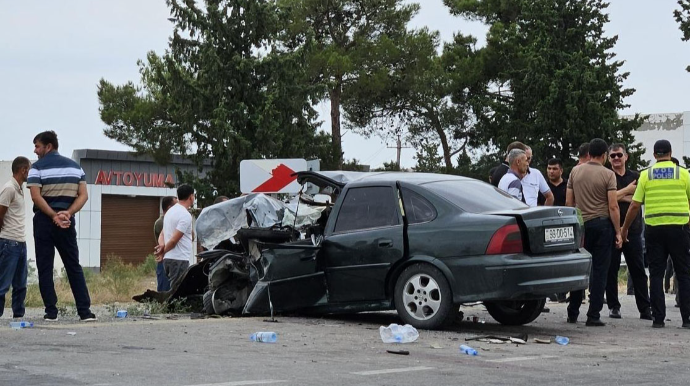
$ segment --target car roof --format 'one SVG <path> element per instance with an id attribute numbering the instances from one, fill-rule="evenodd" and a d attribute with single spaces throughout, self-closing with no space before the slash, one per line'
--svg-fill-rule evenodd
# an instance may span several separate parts
<path id="1" fill-rule="evenodd" d="M 433 182 L 454 180 L 455 181 L 474 181 L 471 178 L 453 175 L 430 173 L 404 172 L 362 172 L 340 171 L 319 171 L 317 172 L 310 171 L 306 172 L 297 172 L 299 180 L 309 179 L 310 176 L 326 180 L 342 187 L 353 182 L 386 182 L 401 181 L 417 185 Z"/>

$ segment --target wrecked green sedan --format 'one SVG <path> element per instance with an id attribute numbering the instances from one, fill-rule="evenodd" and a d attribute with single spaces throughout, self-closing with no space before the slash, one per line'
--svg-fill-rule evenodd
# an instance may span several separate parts
<path id="1" fill-rule="evenodd" d="M 201 262 L 191 267 L 181 285 L 168 293 L 158 294 L 151 292 L 137 299 L 156 298 L 160 300 L 199 296 L 206 313 L 260 315 L 280 312 L 339 313 L 396 309 L 403 322 L 424 329 L 442 328 L 454 321 L 462 303 L 482 301 L 492 317 L 502 324 L 515 325 L 530 323 L 539 316 L 548 295 L 588 288 L 592 256 L 583 248 L 584 228 L 575 208 L 559 207 L 531 208 L 490 185 L 470 178 L 437 174 L 403 173 L 301 172 L 296 176 L 303 189 L 297 200 L 288 204 L 275 202 L 265 205 L 230 204 L 226 202 L 212 207 L 217 212 L 204 218 L 204 211 L 197 222 L 197 233 L 202 243 L 218 248 L 199 254 Z M 234 200 L 255 201 L 254 195 Z M 229 228 L 227 233 L 217 228 Z"/>

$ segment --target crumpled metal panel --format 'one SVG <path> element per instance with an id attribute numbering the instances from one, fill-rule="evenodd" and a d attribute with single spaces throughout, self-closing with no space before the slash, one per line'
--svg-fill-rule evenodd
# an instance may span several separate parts
<path id="1" fill-rule="evenodd" d="M 210 250 L 223 241 L 233 238 L 241 228 L 248 228 L 247 210 L 252 214 L 252 227 L 267 228 L 278 225 L 287 226 L 292 226 L 296 229 L 315 224 L 325 208 L 299 203 L 299 210 L 296 203 L 286 203 L 263 194 L 252 194 L 232 199 L 203 209 L 196 222 L 196 233 L 201 245 Z M 295 213 L 298 209 L 299 213 L 295 222 Z"/>

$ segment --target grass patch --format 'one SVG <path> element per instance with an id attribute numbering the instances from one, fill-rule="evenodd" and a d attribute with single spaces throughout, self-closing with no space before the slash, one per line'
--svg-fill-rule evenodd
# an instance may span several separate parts
<path id="1" fill-rule="evenodd" d="M 88 270 L 84 270 L 84 276 L 88 287 L 92 305 L 104 305 L 116 303 L 131 303 L 133 295 L 142 293 L 149 288 L 156 289 L 156 263 L 153 255 L 148 255 L 144 263 L 137 266 L 124 263 L 119 257 L 109 256 L 105 265 L 101 269 L 101 274 Z M 68 316 L 76 314 L 74 299 L 64 267 L 54 280 L 56 293 L 58 298 L 58 307 L 60 315 Z M 38 284 L 34 283 L 27 286 L 26 307 L 44 307 Z M 9 293 L 6 295 L 5 308 L 11 308 L 11 297 Z"/>

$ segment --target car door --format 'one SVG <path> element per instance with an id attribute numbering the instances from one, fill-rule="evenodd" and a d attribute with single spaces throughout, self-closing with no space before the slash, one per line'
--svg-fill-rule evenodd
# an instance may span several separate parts
<path id="1" fill-rule="evenodd" d="M 328 302 L 355 302 L 386 299 L 385 286 L 386 276 L 392 264 L 404 257 L 404 230 L 397 189 L 394 182 L 375 186 L 357 186 L 346 189 L 342 200 L 335 209 L 327 227 L 326 235 L 322 247 L 328 290 Z"/>
<path id="2" fill-rule="evenodd" d="M 296 310 L 322 305 L 327 303 L 325 273 L 319 263 L 318 258 L 320 246 L 311 244 L 309 240 L 301 242 L 288 244 L 262 244 L 261 249 L 261 257 L 260 262 L 261 268 L 260 277 L 247 302 L 244 313 L 260 314 L 270 312 L 271 306 L 274 312 Z"/>

